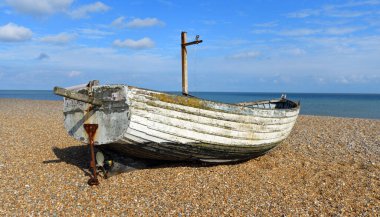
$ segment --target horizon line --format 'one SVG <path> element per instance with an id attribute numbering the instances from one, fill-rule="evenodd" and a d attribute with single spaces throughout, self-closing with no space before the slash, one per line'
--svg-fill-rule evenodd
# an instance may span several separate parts
<path id="1" fill-rule="evenodd" d="M 284 94 L 365 94 L 376 95 L 380 95 L 380 92 L 376 93 L 370 92 L 296 92 L 290 91 L 292 92 L 277 91 L 259 92 L 239 91 L 206 91 L 202 90 L 200 91 L 188 91 L 191 93 L 239 93 L 268 93 L 279 94 L 277 93 Z M 53 92 L 53 90 L 45 89 L 0 89 L 0 91 L 49 91 Z M 163 92 L 174 92 L 179 93 L 182 91 L 178 90 L 154 90 L 152 91 Z"/>

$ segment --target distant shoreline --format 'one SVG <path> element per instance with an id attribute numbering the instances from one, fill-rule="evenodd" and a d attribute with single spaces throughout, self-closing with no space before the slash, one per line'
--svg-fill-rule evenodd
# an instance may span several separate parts
<path id="1" fill-rule="evenodd" d="M 351 117 L 335 115 L 319 114 L 306 113 L 302 111 L 305 109 L 303 105 L 301 100 L 301 111 L 300 115 L 306 116 L 323 117 L 342 118 L 348 118 L 348 119 L 352 118 L 356 119 L 375 120 L 380 120 L 380 116 L 378 117 Z M 53 102 L 58 102 L 62 103 L 63 99 L 64 98 L 60 97 L 57 99 L 34 99 L 16 98 L 1 98 L 0 96 L 0 102 L 3 101 L 14 101 L 16 100 L 21 102 L 24 101 L 37 101 L 50 102 L 55 103 Z M 1 102 L 0 104 L 0 109 L 1 107 Z"/>
<path id="2" fill-rule="evenodd" d="M 375 93 L 355 92 L 344 93 L 342 92 L 290 92 L 282 91 L 276 92 L 270 91 L 270 92 L 250 91 L 191 91 L 189 92 L 196 93 L 232 93 L 253 94 L 282 94 L 280 93 L 289 94 L 322 94 L 333 95 L 337 94 L 350 95 L 380 95 L 380 93 Z M 53 91 L 51 90 L 42 90 L 32 89 L 28 90 L 10 89 L 0 89 L 0 94 L 2 90 L 3 91 L 19 91 L 17 92 L 32 91 L 49 92 L 53 93 Z M 156 91 L 164 92 L 169 93 L 180 93 L 180 90 L 163 90 L 153 89 Z"/>

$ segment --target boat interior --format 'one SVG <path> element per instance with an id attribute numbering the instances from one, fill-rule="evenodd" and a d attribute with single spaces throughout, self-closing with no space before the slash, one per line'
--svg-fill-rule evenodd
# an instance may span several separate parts
<path id="1" fill-rule="evenodd" d="M 290 109 L 298 107 L 300 104 L 300 102 L 295 103 L 295 102 L 285 99 L 275 99 L 271 100 L 265 100 L 250 102 L 245 102 L 237 103 L 237 105 L 239 105 L 252 108 L 274 109 Z"/>

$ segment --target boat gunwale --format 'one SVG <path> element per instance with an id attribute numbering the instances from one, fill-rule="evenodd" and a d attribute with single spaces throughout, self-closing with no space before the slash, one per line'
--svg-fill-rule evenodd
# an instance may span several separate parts
<path id="1" fill-rule="evenodd" d="M 245 103 L 247 102 L 231 103 L 223 102 L 210 100 L 204 99 L 198 97 L 192 96 L 186 96 L 173 94 L 165 92 L 162 92 L 154 90 L 144 88 L 136 87 L 137 86 L 123 85 L 127 88 L 130 89 L 134 89 L 146 91 L 151 92 L 157 94 L 162 94 L 170 96 L 181 97 L 179 98 L 185 99 L 194 98 L 202 101 L 208 103 L 214 103 L 218 105 L 223 105 L 233 106 L 241 108 L 245 108 L 256 110 L 272 110 L 291 111 L 296 111 L 300 109 L 300 104 L 288 99 L 284 99 L 287 101 L 294 103 L 295 107 L 291 108 L 282 108 L 278 109 L 266 108 L 248 107 L 248 106 L 239 105 L 239 103 Z M 259 100 L 256 102 L 265 101 L 263 100 Z M 275 100 L 280 100 L 278 99 L 272 99 Z M 270 101 L 269 99 L 268 102 Z M 222 111 L 224 110 L 219 110 Z"/>
<path id="2" fill-rule="evenodd" d="M 283 111 L 287 112 L 298 111 L 300 108 L 300 104 L 288 99 L 279 99 L 265 100 L 261 100 L 246 102 L 231 103 L 204 99 L 198 97 L 192 96 L 186 96 L 173 94 L 165 92 L 162 92 L 145 88 L 142 88 L 125 84 L 108 84 L 104 85 L 100 85 L 94 86 L 94 88 L 99 87 L 111 87 L 109 88 L 118 87 L 124 87 L 129 90 L 141 90 L 150 93 L 164 95 L 172 97 L 178 97 L 182 99 L 195 99 L 201 101 L 205 103 L 210 103 L 214 104 L 218 106 L 227 106 L 234 107 L 242 109 L 256 110 L 271 111 Z M 265 108 L 253 107 L 241 105 L 238 104 L 243 103 L 258 103 L 267 102 L 269 103 L 274 102 L 278 102 L 281 100 L 285 100 L 294 104 L 296 106 L 292 108 Z M 236 114 L 239 114 L 234 112 L 230 112 L 226 110 L 220 109 L 216 109 L 209 107 L 211 106 L 205 106 L 209 109 L 210 109 L 221 112 Z M 84 88 L 76 90 L 76 91 L 85 90 L 85 88 Z M 102 99 L 102 101 L 106 102 L 111 100 L 106 100 Z M 193 106 L 187 105 L 182 105 L 185 106 L 191 107 Z M 171 103 L 174 104 L 178 104 L 176 103 Z M 140 95 L 144 95 L 146 94 L 142 94 Z"/>
<path id="3" fill-rule="evenodd" d="M 294 115 L 290 116 L 280 117 L 267 116 L 257 115 L 250 115 L 237 113 L 227 112 L 223 110 L 217 111 L 212 110 L 210 111 L 234 115 L 238 115 L 244 117 L 251 117 L 267 119 L 297 119 L 298 115 L 298 113 Z M 155 103 L 155 105 L 148 105 L 150 106 L 157 107 L 163 109 L 181 112 L 182 113 L 193 114 L 191 115 L 201 116 L 195 112 L 191 111 L 188 110 L 171 108 L 169 109 L 164 106 Z M 265 125 L 272 125 L 285 124 L 290 123 L 295 121 L 296 120 L 282 123 L 265 123 Z M 202 114 L 202 117 L 205 117 L 215 119 L 219 119 L 219 118 L 206 114 Z M 259 125 L 260 123 L 253 122 L 249 121 L 245 121 L 242 123 L 253 124 L 257 124 Z M 141 103 L 147 103 L 141 100 L 138 100 L 136 98 L 132 99 L 136 102 Z M 224 119 L 226 121 L 236 122 L 236 120 Z M 169 103 L 168 104 L 174 105 L 178 105 L 180 104 Z M 162 101 L 158 100 L 157 99 L 158 102 L 167 103 Z M 193 108 L 195 107 L 187 106 L 183 106 L 185 107 L 189 107 Z M 204 109 L 200 109 L 203 110 L 209 111 L 211 110 Z M 133 104 L 132 107 L 134 107 Z"/>

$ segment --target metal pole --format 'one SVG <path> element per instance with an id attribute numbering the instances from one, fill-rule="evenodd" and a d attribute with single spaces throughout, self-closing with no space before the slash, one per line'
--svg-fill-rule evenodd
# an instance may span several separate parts
<path id="1" fill-rule="evenodd" d="M 187 57 L 186 42 L 186 32 L 181 32 L 181 47 L 182 65 L 182 94 L 184 95 L 188 95 L 188 81 L 187 64 Z"/>
<path id="2" fill-rule="evenodd" d="M 91 155 L 91 160 L 90 165 L 93 171 L 93 177 L 91 177 L 88 181 L 88 183 L 90 186 L 95 185 L 99 185 L 99 182 L 97 178 L 96 164 L 95 162 L 94 143 L 94 138 L 96 131 L 98 127 L 98 124 L 83 124 L 84 128 L 87 133 L 89 138 L 89 142 Z"/>

